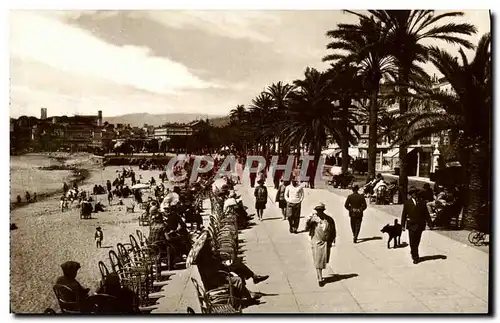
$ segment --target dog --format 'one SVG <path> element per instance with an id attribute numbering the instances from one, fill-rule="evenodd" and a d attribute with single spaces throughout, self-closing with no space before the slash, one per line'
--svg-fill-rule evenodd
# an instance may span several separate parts
<path id="1" fill-rule="evenodd" d="M 386 233 L 388 233 L 389 237 L 388 241 L 387 242 L 387 248 L 390 249 L 390 243 L 394 238 L 394 248 L 396 248 L 401 245 L 400 244 L 400 239 L 402 232 L 402 226 L 399 224 L 397 219 L 394 220 L 394 225 L 390 225 L 388 224 L 383 227 L 381 231 L 381 232 Z"/>

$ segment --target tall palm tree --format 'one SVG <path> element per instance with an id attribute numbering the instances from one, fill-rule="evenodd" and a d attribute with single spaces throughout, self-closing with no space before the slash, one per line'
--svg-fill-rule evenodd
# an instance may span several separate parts
<path id="1" fill-rule="evenodd" d="M 251 104 L 250 111 L 250 119 L 253 125 L 253 137 L 262 148 L 264 153 L 268 153 L 270 146 L 270 140 L 274 139 L 274 126 L 272 121 L 272 115 L 274 104 L 273 98 L 270 93 L 265 92 L 261 92 L 258 96 L 253 99 Z"/>
<path id="2" fill-rule="evenodd" d="M 334 64 L 328 71 L 331 82 L 331 99 L 338 102 L 339 113 L 340 119 L 339 123 L 340 127 L 340 144 L 342 155 L 342 173 L 347 173 L 349 162 L 349 146 L 350 142 L 355 142 L 359 138 L 359 134 L 355 127 L 361 117 L 357 107 L 353 103 L 354 99 L 363 96 L 362 84 L 362 80 L 358 73 L 360 72 L 357 67 L 351 64 Z"/>
<path id="3" fill-rule="evenodd" d="M 481 205 L 490 200 L 490 190 L 489 183 L 491 164 L 492 97 L 491 52 L 491 33 L 483 35 L 477 47 L 474 59 L 470 63 L 464 52 L 460 49 L 461 63 L 450 54 L 436 47 L 429 48 L 429 59 L 450 84 L 453 92 L 436 89 L 416 88 L 420 92 L 414 97 L 428 99 L 435 102 L 438 108 L 424 113 L 412 114 L 407 114 L 408 124 L 406 135 L 401 138 L 404 143 L 443 131 L 449 131 L 458 134 L 454 144 L 460 151 L 461 161 L 468 174 L 468 187 L 469 193 L 465 202 L 462 225 L 469 228 L 475 228 L 485 220 L 476 216 Z"/>
<path id="4" fill-rule="evenodd" d="M 336 50 L 341 50 L 342 52 L 328 55 L 323 58 L 323 61 L 327 61 L 338 62 L 342 64 L 355 64 L 360 70 L 364 80 L 364 87 L 369 93 L 370 108 L 369 115 L 369 133 L 368 156 L 368 177 L 375 177 L 376 147 L 377 149 L 377 118 L 379 109 L 378 100 L 381 81 L 385 75 L 394 75 L 396 71 L 393 58 L 389 54 L 386 37 L 381 24 L 372 19 L 362 18 L 359 19 L 358 24 L 339 24 L 335 30 L 331 30 L 327 32 L 326 36 L 334 40 L 327 45 L 327 49 Z"/>
<path id="5" fill-rule="evenodd" d="M 375 19 L 383 25 L 384 32 L 387 36 L 388 46 L 398 68 L 398 75 L 397 79 L 400 87 L 401 98 L 399 104 L 400 115 L 406 113 L 408 109 L 407 93 L 409 84 L 416 82 L 428 82 L 429 78 L 418 63 L 424 63 L 428 60 L 430 47 L 429 41 L 444 41 L 451 44 L 458 44 L 466 48 L 473 48 L 473 44 L 461 37 L 476 33 L 477 28 L 471 24 L 465 23 L 445 22 L 444 19 L 462 17 L 464 12 L 450 12 L 436 15 L 434 10 L 369 10 L 370 16 L 350 11 L 349 12 L 363 19 Z M 399 195 L 400 202 L 405 201 L 407 194 L 408 178 L 406 170 L 407 166 L 407 145 L 402 144 L 399 150 L 400 165 L 399 184 L 402 189 Z"/>
<path id="6" fill-rule="evenodd" d="M 334 109 L 330 97 L 330 83 L 328 73 L 323 73 L 308 67 L 304 74 L 304 79 L 295 81 L 297 89 L 292 95 L 290 99 L 290 103 L 285 116 L 281 121 L 281 125 L 286 144 L 292 144 L 297 145 L 308 144 L 310 153 L 314 155 L 313 166 L 318 167 L 322 149 L 325 144 L 329 135 L 333 136 L 335 140 L 340 141 L 340 133 L 338 129 L 338 110 Z M 311 183 L 314 188 L 314 178 Z"/>
<path id="7" fill-rule="evenodd" d="M 286 83 L 279 81 L 268 86 L 264 92 L 268 94 L 270 99 L 272 100 L 272 106 L 269 123 L 267 127 L 265 127 L 266 132 L 270 133 L 279 134 L 272 138 L 278 138 L 278 150 L 281 154 L 287 149 L 283 144 L 284 139 L 279 136 L 282 130 L 274 127 L 280 124 L 279 120 L 282 118 L 285 112 L 284 111 L 288 108 L 290 103 L 290 99 L 294 92 L 295 85 Z"/>

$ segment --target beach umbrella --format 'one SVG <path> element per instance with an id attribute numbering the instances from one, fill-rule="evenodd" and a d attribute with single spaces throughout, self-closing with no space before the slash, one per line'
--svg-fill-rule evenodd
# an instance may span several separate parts
<path id="1" fill-rule="evenodd" d="M 186 268 L 189 268 L 194 263 L 197 258 L 199 253 L 206 241 L 208 236 L 208 232 L 207 231 L 203 231 L 194 243 L 190 251 L 186 260 Z"/>
<path id="2" fill-rule="evenodd" d="M 141 183 L 137 183 L 139 184 L 136 184 L 132 186 L 131 185 L 131 189 L 144 189 L 149 188 L 149 185 Z"/>

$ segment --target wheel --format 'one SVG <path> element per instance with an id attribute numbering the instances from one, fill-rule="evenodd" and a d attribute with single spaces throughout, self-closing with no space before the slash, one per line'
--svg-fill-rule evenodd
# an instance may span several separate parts
<path id="1" fill-rule="evenodd" d="M 468 238 L 469 242 L 474 245 L 478 245 L 481 239 L 481 233 L 473 231 L 469 233 Z"/>

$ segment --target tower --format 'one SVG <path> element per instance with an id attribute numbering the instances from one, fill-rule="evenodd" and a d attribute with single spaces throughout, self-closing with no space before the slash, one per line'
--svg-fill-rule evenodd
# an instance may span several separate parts
<path id="1" fill-rule="evenodd" d="M 102 112 L 100 109 L 98 112 L 98 126 L 101 127 L 102 125 Z"/>
<path id="2" fill-rule="evenodd" d="M 39 119 L 43 120 L 47 119 L 47 108 L 43 108 L 42 106 L 41 111 L 41 118 Z"/>

